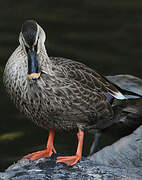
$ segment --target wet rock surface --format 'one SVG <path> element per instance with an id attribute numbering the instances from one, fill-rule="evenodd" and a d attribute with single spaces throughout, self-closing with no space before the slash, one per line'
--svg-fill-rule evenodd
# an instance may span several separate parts
<path id="1" fill-rule="evenodd" d="M 142 169 L 137 167 L 133 168 L 116 167 L 101 165 L 96 164 L 94 161 L 87 158 L 82 159 L 79 163 L 72 167 L 67 167 L 66 165 L 60 164 L 56 164 L 55 157 L 55 156 L 51 158 L 45 158 L 32 162 L 30 160 L 26 159 L 22 159 L 15 164 L 8 168 L 4 173 L 0 173 L 0 179 L 3 180 L 42 180 L 47 179 L 56 180 L 54 179 L 60 180 L 67 179 L 72 180 L 70 179 L 79 180 L 83 180 L 81 179 L 88 180 L 114 180 L 114 179 L 118 180 L 123 179 L 136 180 L 140 180 L 142 179 L 142 175 L 141 171 Z"/>
<path id="2" fill-rule="evenodd" d="M 142 117 L 142 98 L 138 99 L 132 99 L 125 101 L 114 100 L 112 104 L 115 115 L 113 123 L 111 126 L 104 130 L 104 134 L 109 132 L 113 136 L 114 133 L 121 134 L 122 132 L 122 138 L 113 144 L 104 148 L 91 156 L 86 158 L 82 158 L 76 165 L 72 167 L 68 167 L 64 164 L 56 163 L 56 157 L 62 154 L 56 154 L 49 158 L 43 158 L 36 161 L 32 161 L 28 159 L 22 159 L 8 168 L 5 172 L 0 173 L 0 180 L 35 180 L 54 179 L 61 180 L 65 179 L 92 180 L 121 180 L 125 179 L 134 180 L 142 180 Z M 109 76 L 108 78 L 122 88 L 142 95 L 142 80 L 136 77 L 128 75 L 119 75 L 117 76 Z M 129 131 L 130 135 L 127 135 Z M 136 130 L 133 132 L 131 131 Z"/>
<path id="3" fill-rule="evenodd" d="M 142 125 L 137 129 L 132 134 L 121 139 L 117 142 L 110 146 L 106 147 L 100 151 L 96 153 L 90 157 L 86 158 L 82 158 L 76 165 L 72 167 L 68 167 L 63 164 L 56 163 L 56 157 L 60 154 L 57 154 L 49 158 L 43 158 L 33 162 L 33 161 L 26 159 L 22 159 L 8 168 L 4 173 L 0 173 L 0 180 L 42 180 L 47 179 L 56 180 L 54 179 L 61 180 L 66 179 L 83 180 L 81 179 L 88 180 L 121 180 L 125 179 L 134 180 L 142 180 L 142 145 L 141 147 L 142 141 Z"/>

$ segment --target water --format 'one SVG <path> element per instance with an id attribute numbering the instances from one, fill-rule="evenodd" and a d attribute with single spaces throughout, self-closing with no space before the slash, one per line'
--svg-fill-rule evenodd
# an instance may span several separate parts
<path id="1" fill-rule="evenodd" d="M 70 58 L 85 63 L 105 75 L 120 74 L 130 74 L 142 77 L 142 73 L 141 69 L 142 65 L 142 33 L 142 2 L 137 0 L 114 0 L 101 0 L 103 1 L 95 0 L 60 0 L 62 1 L 54 0 L 50 1 L 42 0 L 43 1 L 36 0 L 32 1 L 5 0 L 0 3 L 0 44 L 1 42 L 0 51 L 0 110 L 1 114 L 0 119 L 0 170 L 4 169 L 27 153 L 43 148 L 46 142 L 48 132 L 35 126 L 35 125 L 24 118 L 18 111 L 6 95 L 5 91 L 2 84 L 2 76 L 3 68 L 7 60 L 10 55 L 18 45 L 18 38 L 21 26 L 24 20 L 29 19 L 34 19 L 38 21 L 40 25 L 44 28 L 47 35 L 46 48 L 47 46 L 49 56 L 60 56 Z M 75 152 L 76 144 L 77 142 L 75 133 L 58 133 L 55 140 L 56 149 L 60 152 L 67 153 L 71 153 Z M 84 154 L 87 155 L 89 151 L 89 146 L 93 137 L 86 135 L 86 139 L 84 149 Z"/>

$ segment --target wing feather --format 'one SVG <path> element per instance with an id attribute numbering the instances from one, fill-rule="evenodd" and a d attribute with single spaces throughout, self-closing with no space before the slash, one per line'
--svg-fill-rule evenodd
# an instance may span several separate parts
<path id="1" fill-rule="evenodd" d="M 68 59 L 62 58 L 56 58 L 52 57 L 50 58 L 58 70 L 59 73 L 59 70 L 68 78 L 77 83 L 78 83 L 82 84 L 80 85 L 91 90 L 101 93 L 101 92 L 110 94 L 117 99 L 126 99 L 124 95 L 111 83 L 108 81 L 101 75 L 92 69 L 83 64 L 79 62 Z"/>

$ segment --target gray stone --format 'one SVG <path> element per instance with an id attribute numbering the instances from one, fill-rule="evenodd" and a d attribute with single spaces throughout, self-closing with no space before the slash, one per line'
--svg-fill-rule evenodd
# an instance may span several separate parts
<path id="1" fill-rule="evenodd" d="M 139 78 L 131 75 L 117 75 L 113 76 L 107 76 L 106 78 L 118 86 L 122 89 L 130 91 L 136 93 L 140 95 L 142 95 L 142 79 Z"/>
<path id="2" fill-rule="evenodd" d="M 142 126 L 141 126 L 130 135 L 122 138 L 118 141 L 110 146 L 108 146 L 91 156 L 89 159 L 93 160 L 94 163 L 95 161 L 95 164 L 100 164 L 108 166 L 126 168 L 126 169 L 135 168 L 142 168 Z M 142 173 L 141 174 L 142 176 Z"/>
<path id="3" fill-rule="evenodd" d="M 65 179 L 73 180 L 71 179 L 78 180 L 122 180 L 126 179 L 131 180 L 142 180 L 142 160 L 141 156 L 142 148 L 141 143 L 142 145 L 142 126 L 140 126 L 134 133 L 121 139 L 117 142 L 110 146 L 106 147 L 100 151 L 96 153 L 90 157 L 86 158 L 82 158 L 76 165 L 72 167 L 68 167 L 63 164 L 56 164 L 56 157 L 60 154 L 57 154 L 49 158 L 43 158 L 36 161 L 32 161 L 27 159 L 22 159 L 8 168 L 4 173 L 0 173 L 0 180 L 43 180 L 47 179 L 56 180 L 61 180 Z"/>

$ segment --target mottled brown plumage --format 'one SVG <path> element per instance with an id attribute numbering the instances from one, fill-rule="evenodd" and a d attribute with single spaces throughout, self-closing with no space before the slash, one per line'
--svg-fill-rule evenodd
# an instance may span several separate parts
<path id="1" fill-rule="evenodd" d="M 100 75 L 90 68 L 83 64 L 78 62 L 63 58 L 55 57 L 48 57 L 44 44 L 45 38 L 45 34 L 42 28 L 37 24 L 37 32 L 33 32 L 32 33 L 36 35 L 35 38 L 32 35 L 32 41 L 29 40 L 29 34 L 28 36 L 28 42 L 27 40 L 26 34 L 31 30 L 32 25 L 33 21 L 29 21 L 26 23 L 27 32 L 24 32 L 24 37 L 21 31 L 19 38 L 20 44 L 9 59 L 6 65 L 3 78 L 6 89 L 11 98 L 14 102 L 19 110 L 25 114 L 27 118 L 31 120 L 39 126 L 47 129 L 64 130 L 78 129 L 84 131 L 89 126 L 93 125 L 94 128 L 98 129 L 102 129 L 110 125 L 112 121 L 113 117 L 113 112 L 110 104 L 107 100 L 105 95 L 108 94 L 115 96 L 119 95 L 122 100 L 124 97 L 112 84 L 107 81 Z M 30 51 L 36 51 L 37 56 L 36 59 L 38 63 L 40 70 L 40 78 L 28 78 L 28 55 L 27 49 L 30 49 Z M 27 28 L 27 24 L 30 24 L 29 29 Z M 32 61 L 32 55 L 30 54 L 31 58 L 30 61 Z M 35 28 L 32 28 L 32 31 L 34 31 Z M 27 43 L 30 41 L 30 44 Z M 36 74 L 37 72 L 33 73 Z"/>

